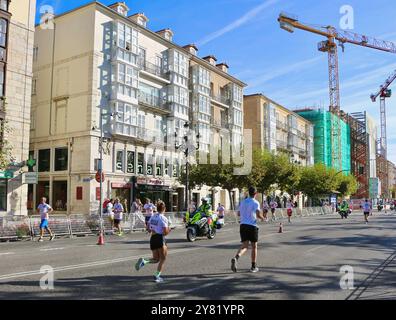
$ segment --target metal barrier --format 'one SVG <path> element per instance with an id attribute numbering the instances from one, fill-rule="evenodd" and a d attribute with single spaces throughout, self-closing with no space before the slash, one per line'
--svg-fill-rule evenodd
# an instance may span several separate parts
<path id="1" fill-rule="evenodd" d="M 48 226 L 55 235 L 60 236 L 70 236 L 71 234 L 69 219 L 67 215 L 51 215 L 49 220 L 48 221 Z M 33 238 L 40 235 L 40 230 L 39 225 L 40 227 L 41 220 L 40 216 L 35 216 L 35 215 L 30 217 L 30 225 L 32 238 Z"/>
<path id="2" fill-rule="evenodd" d="M 99 230 L 99 225 L 96 220 L 92 220 L 90 216 L 85 215 L 81 214 L 73 214 L 68 217 L 70 225 L 70 230 L 71 236 L 86 235 L 91 235 L 93 234 L 95 230 Z"/>
<path id="3" fill-rule="evenodd" d="M 27 239 L 31 238 L 31 230 L 30 225 L 29 218 L 25 216 L 3 216 L 0 221 L 0 240 L 10 240 Z"/>

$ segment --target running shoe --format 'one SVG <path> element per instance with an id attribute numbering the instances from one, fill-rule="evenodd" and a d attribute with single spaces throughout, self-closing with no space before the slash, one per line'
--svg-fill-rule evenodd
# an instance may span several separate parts
<path id="1" fill-rule="evenodd" d="M 164 279 L 162 277 L 158 276 L 154 276 L 154 280 L 156 283 L 160 283 L 164 282 Z"/>
<path id="2" fill-rule="evenodd" d="M 38 242 L 43 242 L 44 241 L 42 237 L 41 236 L 38 240 Z"/>
<path id="3" fill-rule="evenodd" d="M 55 238 L 55 234 L 54 234 L 50 237 L 50 241 L 53 241 Z"/>
<path id="4" fill-rule="evenodd" d="M 231 269 L 235 274 L 237 271 L 237 259 L 235 258 L 234 257 L 231 261 Z"/>
<path id="5" fill-rule="evenodd" d="M 119 232 L 117 235 L 120 237 L 121 237 L 125 234 L 123 232 Z"/>
<path id="6" fill-rule="evenodd" d="M 251 267 L 250 272 L 255 273 L 259 272 L 259 268 L 255 267 L 256 268 L 252 268 Z"/>
<path id="7" fill-rule="evenodd" d="M 137 271 L 138 271 L 145 266 L 145 263 L 143 258 L 140 258 L 135 265 L 136 272 Z"/>

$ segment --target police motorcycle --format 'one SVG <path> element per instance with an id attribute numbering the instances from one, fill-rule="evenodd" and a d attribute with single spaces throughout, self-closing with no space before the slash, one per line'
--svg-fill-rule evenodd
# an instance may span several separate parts
<path id="1" fill-rule="evenodd" d="M 222 224 L 219 224 L 217 215 L 214 215 L 210 209 L 205 213 L 201 206 L 200 208 L 196 209 L 193 213 L 187 212 L 185 218 L 185 222 L 187 230 L 186 234 L 188 242 L 193 242 L 199 237 L 206 237 L 211 240 L 215 238 L 217 229 L 221 228 Z"/>

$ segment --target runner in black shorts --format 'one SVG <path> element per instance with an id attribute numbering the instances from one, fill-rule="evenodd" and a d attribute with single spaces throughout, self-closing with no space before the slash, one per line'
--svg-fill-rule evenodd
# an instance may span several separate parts
<path id="1" fill-rule="evenodd" d="M 231 260 L 231 268 L 233 272 L 237 272 L 237 263 L 239 259 L 248 249 L 250 242 L 252 247 L 252 253 L 251 257 L 252 265 L 250 271 L 255 273 L 259 271 L 256 265 L 257 255 L 258 232 L 257 221 L 257 215 L 263 222 L 265 219 L 260 211 L 260 206 L 259 202 L 255 198 L 257 192 L 254 187 L 249 187 L 249 197 L 241 202 L 240 206 L 239 215 L 241 219 L 240 234 L 242 245 L 238 251 L 237 255 Z"/>

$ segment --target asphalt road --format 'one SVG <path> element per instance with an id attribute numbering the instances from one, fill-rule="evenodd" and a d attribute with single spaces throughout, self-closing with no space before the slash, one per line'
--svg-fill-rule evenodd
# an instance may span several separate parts
<path id="1" fill-rule="evenodd" d="M 230 261 L 239 246 L 239 225 L 229 225 L 220 231 L 215 240 L 204 239 L 189 244 L 185 239 L 185 229 L 174 230 L 168 237 L 169 255 L 164 274 L 165 282 L 160 284 L 154 283 L 152 277 L 155 267 L 149 265 L 137 273 L 134 268 L 135 261 L 141 256 L 150 257 L 147 234 L 136 233 L 122 237 L 112 236 L 106 237 L 106 246 L 97 246 L 95 237 L 57 239 L 53 242 L 32 242 L 0 243 L 0 299 L 151 299 L 155 300 L 182 299 L 265 299 L 269 300 L 288 299 L 396 299 L 396 215 L 374 214 L 368 226 L 363 223 L 363 214 L 355 213 L 347 220 L 341 220 L 338 215 L 319 216 L 295 219 L 291 225 L 285 224 L 284 234 L 278 234 L 278 224 L 268 224 L 260 226 L 260 236 L 258 266 L 261 270 L 255 274 L 249 273 L 250 259 L 248 254 L 240 259 L 238 274 L 230 271 Z M 40 289 L 40 267 L 48 265 L 54 268 L 55 281 L 53 290 Z M 340 268 L 345 265 L 352 266 L 354 273 L 354 289 L 340 289 Z"/>

